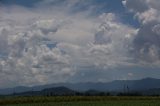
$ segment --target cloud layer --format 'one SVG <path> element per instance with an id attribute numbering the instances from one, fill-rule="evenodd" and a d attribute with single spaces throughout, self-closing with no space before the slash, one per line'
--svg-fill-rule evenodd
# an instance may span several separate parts
<path id="1" fill-rule="evenodd" d="M 92 1 L 78 0 L 63 0 L 60 2 L 56 0 L 45 0 L 34 4 L 34 7 L 28 8 L 23 6 L 15 5 L 4 6 L 4 4 L 0 5 L 0 27 L 0 85 L 6 86 L 25 85 L 45 84 L 47 83 L 64 82 L 68 81 L 79 74 L 83 76 L 88 69 L 90 73 L 101 73 L 100 70 L 107 72 L 113 69 L 125 67 L 134 67 L 159 66 L 160 50 L 160 30 L 160 22 L 159 24 L 160 15 L 158 3 L 160 4 L 159 0 L 126 0 L 122 2 L 129 12 L 133 12 L 140 23 L 141 28 L 135 28 L 130 25 L 127 25 L 121 22 L 117 14 L 113 13 L 105 13 L 94 15 L 93 14 L 96 9 L 100 9 L 98 5 L 93 4 Z M 96 78 L 91 81 L 108 81 L 101 78 Z M 130 76 L 134 76 L 131 72 L 126 74 Z"/>
<path id="2" fill-rule="evenodd" d="M 138 60 L 144 64 L 152 65 L 155 66 L 159 66 L 160 54 L 160 42 L 159 44 L 160 38 L 160 32 L 159 34 L 160 26 L 159 28 L 160 22 L 160 11 L 159 13 L 160 8 L 158 6 L 160 3 L 160 1 L 156 0 L 134 0 L 136 1 L 129 0 L 125 0 L 127 1 L 123 1 L 123 3 L 130 11 L 135 13 L 135 18 L 137 18 L 141 24 L 141 27 L 139 28 L 137 33 L 133 41 L 133 51 L 132 51 L 135 57 L 135 59 L 137 58 Z"/>

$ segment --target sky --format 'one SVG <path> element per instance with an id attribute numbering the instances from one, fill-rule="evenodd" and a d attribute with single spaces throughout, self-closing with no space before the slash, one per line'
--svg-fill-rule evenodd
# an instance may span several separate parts
<path id="1" fill-rule="evenodd" d="M 73 83 L 80 82 L 107 82 L 115 80 L 134 80 L 149 77 L 156 78 L 160 78 L 160 4 L 160 0 L 0 0 L 0 88 L 19 86 L 30 86 L 64 82 L 69 82 Z"/>

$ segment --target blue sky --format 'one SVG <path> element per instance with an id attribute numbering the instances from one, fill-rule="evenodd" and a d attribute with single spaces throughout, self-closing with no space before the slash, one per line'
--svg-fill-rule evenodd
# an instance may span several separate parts
<path id="1" fill-rule="evenodd" d="M 109 0 L 88 0 L 85 2 L 92 2 L 87 5 L 83 5 L 82 3 L 77 3 L 73 8 L 75 9 L 71 10 L 73 13 L 76 12 L 85 11 L 88 7 L 89 9 L 89 5 L 95 5 L 99 8 L 96 8 L 94 12 L 91 14 L 96 16 L 106 12 L 113 12 L 117 14 L 121 20 L 123 22 L 127 24 L 131 25 L 138 28 L 139 24 L 138 20 L 133 18 L 134 14 L 133 13 L 129 13 L 125 8 L 122 3 L 122 0 L 111 0 L 113 1 Z M 23 6 L 29 8 L 35 8 L 35 4 L 44 0 L 29 0 L 25 1 L 19 0 L 1 0 L 1 2 L 2 4 L 7 6 L 14 5 L 18 5 Z M 56 5 L 64 1 L 62 0 L 58 1 L 56 1 L 51 5 Z"/>
<path id="2" fill-rule="evenodd" d="M 160 17 L 159 6 L 160 2 L 157 0 L 86 0 L 25 0 L 0 0 L 0 24 L 0 87 L 9 87 L 21 85 L 26 85 L 31 86 L 41 84 L 64 82 L 106 82 L 114 80 L 124 80 L 139 79 L 149 77 L 159 78 L 160 60 Z"/>

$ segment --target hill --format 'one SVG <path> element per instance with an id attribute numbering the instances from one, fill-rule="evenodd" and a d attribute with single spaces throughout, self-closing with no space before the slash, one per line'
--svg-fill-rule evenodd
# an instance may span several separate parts
<path id="1" fill-rule="evenodd" d="M 98 82 L 94 83 L 95 82 L 81 83 L 61 83 L 53 84 L 43 85 L 31 87 L 24 87 L 24 86 L 12 88 L 0 89 L 0 94 L 3 95 L 16 93 L 20 93 L 30 91 L 41 91 L 45 89 L 52 90 L 52 88 L 56 88 L 56 86 L 59 90 L 62 89 L 61 87 L 65 87 L 74 91 L 81 91 L 79 92 L 90 90 L 92 89 L 98 91 L 104 91 L 106 92 L 111 91 L 120 92 L 124 92 L 124 90 L 137 91 L 145 91 L 153 89 L 157 89 L 160 88 L 160 79 L 148 78 L 144 78 L 146 79 L 136 80 L 116 80 L 111 82 L 105 83 Z M 58 88 L 59 86 L 60 88 Z"/>

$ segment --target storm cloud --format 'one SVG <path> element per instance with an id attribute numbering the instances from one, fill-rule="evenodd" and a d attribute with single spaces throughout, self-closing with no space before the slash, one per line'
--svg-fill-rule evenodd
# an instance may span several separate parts
<path id="1" fill-rule="evenodd" d="M 135 18 L 137 18 L 141 24 L 140 28 L 138 28 L 138 31 L 133 41 L 133 51 L 132 51 L 135 57 L 135 60 L 137 57 L 137 60 L 143 62 L 141 63 L 151 65 L 158 66 L 159 66 L 160 54 L 160 42 L 159 44 L 160 38 L 159 28 L 160 20 L 160 16 L 159 18 L 160 12 L 159 13 L 160 8 L 157 6 L 160 2 L 160 1 L 156 0 L 138 0 L 134 1 L 130 0 L 125 0 L 127 1 L 123 1 L 124 5 L 130 10 L 135 13 Z M 142 6 L 140 6 L 140 7 L 136 5 L 132 4 L 132 6 L 130 6 L 132 2 L 135 2 Z"/>

